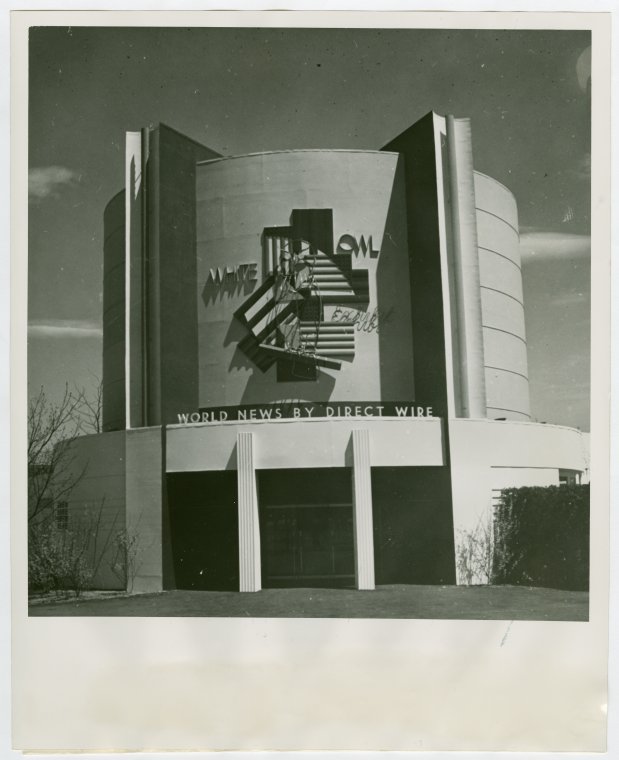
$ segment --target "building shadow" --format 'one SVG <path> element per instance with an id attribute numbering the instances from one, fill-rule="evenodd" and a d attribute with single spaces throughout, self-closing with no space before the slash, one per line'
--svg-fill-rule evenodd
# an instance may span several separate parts
<path id="1" fill-rule="evenodd" d="M 407 243 L 407 224 L 405 190 L 404 161 L 400 156 L 397 163 L 376 273 L 376 283 L 378 318 L 378 337 L 381 399 L 389 401 L 411 401 L 415 399 L 412 322 L 410 304 L 410 276 Z"/>
<path id="2" fill-rule="evenodd" d="M 302 379 L 283 382 L 276 382 L 277 369 L 275 364 L 263 373 L 254 365 L 254 369 L 246 384 L 240 404 L 261 404 L 289 402 L 294 403 L 307 401 L 326 402 L 330 401 L 337 380 L 327 372 L 319 369 L 315 380 L 306 381 Z"/>

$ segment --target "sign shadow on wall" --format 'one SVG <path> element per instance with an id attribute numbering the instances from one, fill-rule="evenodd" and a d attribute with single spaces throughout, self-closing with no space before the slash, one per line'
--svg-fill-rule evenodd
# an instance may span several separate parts
<path id="1" fill-rule="evenodd" d="M 240 295 L 247 296 L 251 294 L 256 287 L 257 279 L 257 265 L 252 263 L 235 266 L 218 267 L 210 270 L 206 283 L 202 292 L 202 299 L 205 306 L 226 298 L 236 297 Z"/>
<path id="2" fill-rule="evenodd" d="M 264 373 L 250 362 L 254 369 L 246 384 L 240 404 L 253 404 L 281 402 L 283 397 L 290 402 L 301 402 L 311 396 L 311 400 L 317 402 L 330 400 L 336 383 L 335 377 L 324 371 L 318 372 L 315 379 L 310 382 L 305 381 L 301 376 L 295 380 L 293 372 L 290 380 L 286 382 L 276 382 L 277 367 L 274 365 Z"/>
<path id="3" fill-rule="evenodd" d="M 246 337 L 247 333 L 246 327 L 235 317 L 233 317 L 228 330 L 224 339 L 224 347 L 233 344 L 237 344 L 228 368 L 229 370 L 250 369 L 257 367 L 246 354 L 239 348 L 238 344 Z"/>

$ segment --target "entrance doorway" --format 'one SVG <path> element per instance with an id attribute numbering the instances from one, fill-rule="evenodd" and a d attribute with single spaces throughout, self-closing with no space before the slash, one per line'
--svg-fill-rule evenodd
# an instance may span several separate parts
<path id="1" fill-rule="evenodd" d="M 259 472 L 259 490 L 262 573 L 262 583 L 264 588 L 291 587 L 354 587 L 354 550 L 351 471 L 342 468 L 335 470 L 307 470 L 263 471 Z"/>
<path id="2" fill-rule="evenodd" d="M 229 590 L 239 591 L 238 515 L 236 497 L 236 472 L 225 472 L 168 474 L 167 479 L 171 545 L 175 587 L 179 589 L 210 590 L 222 591 Z"/>
<path id="3" fill-rule="evenodd" d="M 454 540 L 450 476 L 448 467 L 396 467 L 392 468 L 372 468 L 372 484 L 376 584 L 455 584 Z"/>

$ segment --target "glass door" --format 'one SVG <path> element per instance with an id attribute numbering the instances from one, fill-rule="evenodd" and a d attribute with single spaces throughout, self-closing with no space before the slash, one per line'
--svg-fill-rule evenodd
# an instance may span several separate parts
<path id="1" fill-rule="evenodd" d="M 289 505 L 263 506 L 262 547 L 263 583 L 265 587 L 293 586 L 354 586 L 354 555 L 352 509 L 352 504 L 297 504 Z"/>

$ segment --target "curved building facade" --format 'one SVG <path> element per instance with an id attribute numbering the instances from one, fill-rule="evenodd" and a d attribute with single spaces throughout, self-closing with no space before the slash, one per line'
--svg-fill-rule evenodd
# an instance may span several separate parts
<path id="1" fill-rule="evenodd" d="M 279 402 L 291 399 L 313 402 L 414 399 L 412 340 L 403 172 L 398 170 L 398 154 L 375 151 L 291 151 L 210 160 L 197 166 L 197 261 L 199 289 L 199 407 Z M 260 371 L 239 342 L 230 339 L 230 328 L 238 323 L 237 315 L 280 266 L 283 251 L 296 245 L 306 248 L 305 258 L 308 287 L 298 320 L 291 311 L 288 326 L 274 329 L 280 339 L 332 360 L 333 367 L 306 368 L 302 354 L 286 371 L 278 361 Z M 265 324 L 285 307 L 284 295 L 264 317 Z M 289 229 L 292 220 L 300 229 Z M 269 291 L 260 304 L 273 294 Z"/>
<path id="2" fill-rule="evenodd" d="M 102 489 L 129 529 L 138 526 L 142 559 L 136 589 L 197 588 L 250 591 L 279 586 L 345 586 L 370 589 L 381 583 L 457 583 L 456 554 L 461 531 L 474 527 L 505 486 L 558 484 L 563 472 L 578 477 L 586 468 L 579 431 L 530 423 L 525 327 L 516 202 L 507 188 L 474 170 L 470 122 L 430 113 L 380 150 L 296 150 L 223 157 L 163 125 L 127 134 L 125 190 L 111 201 L 104 214 L 104 434 L 76 442 L 76 467 L 84 457 L 106 462 L 106 477 L 99 472 L 80 480 L 71 499 L 75 511 Z"/>
<path id="3" fill-rule="evenodd" d="M 526 339 L 517 209 L 515 199 L 509 190 L 493 179 L 475 171 L 474 176 L 478 238 L 484 355 L 488 416 L 510 419 L 530 419 Z"/>

